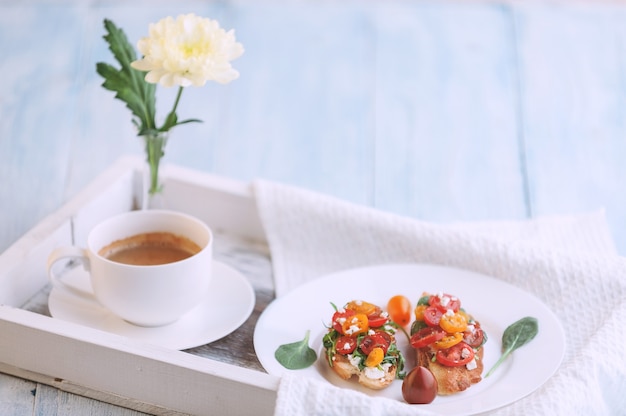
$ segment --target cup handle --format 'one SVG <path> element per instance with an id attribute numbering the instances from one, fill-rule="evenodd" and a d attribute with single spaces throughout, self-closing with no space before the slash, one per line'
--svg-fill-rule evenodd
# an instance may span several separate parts
<path id="1" fill-rule="evenodd" d="M 54 265 L 59 261 L 65 259 L 78 261 L 82 264 L 84 269 L 88 272 L 90 271 L 90 263 L 87 251 L 78 247 L 70 246 L 72 247 L 61 247 L 52 251 L 48 258 L 47 265 L 48 276 L 53 286 L 62 287 L 70 292 L 74 295 L 87 300 L 92 301 L 96 300 L 96 299 L 93 293 L 77 287 L 63 281 L 62 276 L 56 273 Z"/>

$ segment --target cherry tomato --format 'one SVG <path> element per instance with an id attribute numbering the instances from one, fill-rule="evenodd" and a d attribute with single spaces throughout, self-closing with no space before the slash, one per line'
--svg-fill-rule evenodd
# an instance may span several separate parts
<path id="1" fill-rule="evenodd" d="M 424 311 L 424 320 L 428 326 L 438 326 L 443 313 L 441 310 L 434 306 L 428 306 Z"/>
<path id="2" fill-rule="evenodd" d="M 342 310 L 340 311 L 336 311 L 333 315 L 331 322 L 332 323 L 332 327 L 340 333 L 344 334 L 342 327 L 348 317 L 355 315 L 355 312 L 351 310 Z"/>
<path id="3" fill-rule="evenodd" d="M 474 348 L 478 348 L 484 343 L 485 335 L 484 331 L 483 331 L 478 322 L 473 322 L 463 333 L 463 341 L 469 345 Z"/>
<path id="4" fill-rule="evenodd" d="M 367 367 L 375 367 L 377 366 L 383 361 L 385 353 L 382 348 L 378 347 L 376 347 L 369 353 L 366 359 L 365 364 Z"/>
<path id="5" fill-rule="evenodd" d="M 427 346 L 435 342 L 440 340 L 446 336 L 446 332 L 437 327 L 424 327 L 413 335 L 411 336 L 410 341 L 411 346 L 415 348 L 422 348 Z"/>
<path id="6" fill-rule="evenodd" d="M 392 321 L 393 321 L 402 326 L 408 325 L 411 319 L 411 303 L 409 299 L 405 296 L 401 295 L 396 295 L 391 297 L 387 305 L 387 310 Z"/>
<path id="7" fill-rule="evenodd" d="M 416 320 L 419 321 L 423 321 L 424 319 L 424 312 L 428 305 L 420 304 L 418 304 L 414 310 L 414 315 Z"/>
<path id="8" fill-rule="evenodd" d="M 365 333 L 369 330 L 368 320 L 367 316 L 361 313 L 356 313 L 355 315 L 348 317 L 342 325 L 342 333 L 346 335 L 355 335 Z"/>
<path id="9" fill-rule="evenodd" d="M 459 298 L 448 294 L 442 294 L 441 296 L 437 295 L 432 295 L 429 300 L 429 305 L 434 306 L 441 310 L 444 313 L 450 309 L 455 313 L 459 311 L 461 304 Z"/>
<path id="10" fill-rule="evenodd" d="M 357 348 L 357 344 L 356 338 L 348 336 L 342 336 L 337 339 L 336 344 L 336 349 L 337 353 L 344 355 L 350 354 Z"/>
<path id="11" fill-rule="evenodd" d="M 368 320 L 370 328 L 371 327 L 377 328 L 382 326 L 389 321 L 387 317 L 380 314 L 377 315 L 368 315 Z"/>
<path id="12" fill-rule="evenodd" d="M 371 315 L 379 315 L 381 312 L 381 308 L 371 303 L 359 300 L 354 300 L 345 305 L 345 309 L 352 310 L 356 313 L 360 313 L 368 316 Z"/>
<path id="13" fill-rule="evenodd" d="M 377 332 L 371 335 L 366 335 L 362 340 L 359 347 L 364 354 L 369 355 L 373 349 L 377 348 L 381 348 L 385 354 L 386 354 L 391 342 L 389 335 L 382 332 Z M 387 335 L 386 338 L 383 334 Z"/>
<path id="14" fill-rule="evenodd" d="M 457 333 L 453 334 L 447 335 L 434 343 L 433 347 L 437 349 L 446 349 L 451 347 L 463 341 L 463 337 L 462 333 Z"/>
<path id="15" fill-rule="evenodd" d="M 465 317 L 461 314 L 457 313 L 451 315 L 445 312 L 441 318 L 439 324 L 447 333 L 451 334 L 459 332 L 464 332 L 467 328 L 467 321 Z"/>
<path id="16" fill-rule="evenodd" d="M 453 367 L 465 365 L 474 359 L 474 352 L 472 348 L 466 343 L 461 341 L 461 342 L 451 347 L 446 349 L 438 350 L 436 356 L 436 360 L 441 364 L 445 366 Z"/>
<path id="17" fill-rule="evenodd" d="M 437 395 L 438 389 L 438 382 L 430 370 L 422 366 L 419 366 L 412 369 L 404 378 L 402 386 L 402 392 L 404 400 L 408 403 L 413 404 L 427 404 L 432 402 Z"/>

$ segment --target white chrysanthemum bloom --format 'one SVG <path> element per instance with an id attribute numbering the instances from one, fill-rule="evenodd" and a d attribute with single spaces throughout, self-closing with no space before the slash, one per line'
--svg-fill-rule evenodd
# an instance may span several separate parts
<path id="1" fill-rule="evenodd" d="M 147 82 L 160 84 L 166 87 L 177 85 L 183 87 L 192 86 L 202 86 L 208 81 L 212 80 L 222 84 L 226 84 L 239 77 L 239 72 L 232 68 L 230 62 L 243 54 L 244 50 L 242 45 L 236 41 L 233 30 L 227 32 L 219 26 L 217 21 L 197 16 L 193 14 L 179 15 L 175 20 L 171 17 L 164 18 L 155 24 L 149 24 L 149 36 L 139 40 L 137 46 L 143 58 L 131 63 L 133 68 L 143 71 L 148 71 L 145 78 Z"/>

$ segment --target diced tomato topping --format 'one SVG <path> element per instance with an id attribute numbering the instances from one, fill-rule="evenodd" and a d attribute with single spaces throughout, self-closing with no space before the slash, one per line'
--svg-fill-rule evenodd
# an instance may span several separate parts
<path id="1" fill-rule="evenodd" d="M 378 314 L 380 315 L 372 315 L 368 316 L 369 326 L 374 328 L 378 328 L 382 326 L 388 322 L 388 317 Z"/>
<path id="2" fill-rule="evenodd" d="M 452 314 L 444 313 L 440 320 L 439 324 L 447 333 L 452 334 L 459 332 L 464 332 L 467 328 L 467 321 L 464 315 L 457 313 Z"/>
<path id="3" fill-rule="evenodd" d="M 346 355 L 352 353 L 356 349 L 357 345 L 356 338 L 348 336 L 342 336 L 336 340 L 336 350 L 339 354 Z"/>
<path id="4" fill-rule="evenodd" d="M 369 355 L 371 351 L 375 348 L 381 348 L 385 355 L 391 343 L 391 339 L 389 335 L 383 332 L 377 332 L 371 335 L 366 335 L 361 342 L 359 347 L 364 354 Z"/>
<path id="5" fill-rule="evenodd" d="M 445 366 L 455 367 L 464 365 L 473 360 L 475 355 L 473 349 L 466 343 L 461 341 L 461 342 L 449 348 L 438 350 L 436 356 L 436 360 L 441 364 Z"/>
<path id="6" fill-rule="evenodd" d="M 425 327 L 420 330 L 411 336 L 410 340 L 410 344 L 415 348 L 422 348 L 427 346 L 445 337 L 446 333 L 441 329 L 437 327 Z"/>
<path id="7" fill-rule="evenodd" d="M 351 316 L 347 317 L 345 321 L 342 325 L 342 334 L 354 336 L 363 333 L 367 333 L 369 329 L 369 325 L 367 316 L 360 313 L 358 313 Z"/>
<path id="8" fill-rule="evenodd" d="M 332 321 L 332 327 L 340 333 L 344 335 L 343 329 L 343 325 L 348 317 L 353 316 L 356 314 L 353 310 L 341 310 L 337 311 L 333 314 Z"/>
<path id="9" fill-rule="evenodd" d="M 448 294 L 443 294 L 441 295 L 431 295 L 429 301 L 429 305 L 437 308 L 444 313 L 450 309 L 454 312 L 458 312 L 460 308 L 461 304 L 459 298 Z"/>
<path id="10" fill-rule="evenodd" d="M 426 324 L 432 327 L 438 326 L 441 318 L 444 312 L 434 306 L 430 306 L 424 310 L 424 320 Z"/>
<path id="11" fill-rule="evenodd" d="M 483 330 L 478 322 L 473 322 L 463 333 L 463 340 L 469 345 L 474 348 L 480 347 L 483 343 L 485 335 Z"/>

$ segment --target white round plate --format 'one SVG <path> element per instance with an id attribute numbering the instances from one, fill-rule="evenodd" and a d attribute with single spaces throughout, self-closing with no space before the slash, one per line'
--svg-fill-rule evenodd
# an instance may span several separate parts
<path id="1" fill-rule="evenodd" d="M 244 276 L 229 266 L 214 261 L 212 275 L 211 287 L 205 299 L 195 308 L 173 323 L 162 327 L 142 327 L 131 324 L 114 315 L 96 302 L 80 298 L 61 287 L 53 287 L 49 297 L 49 307 L 52 317 L 172 349 L 181 350 L 207 344 L 228 335 L 244 323 L 250 315 L 255 305 L 255 295 L 252 287 Z M 63 279 L 72 285 L 89 288 L 89 276 L 81 267 L 77 267 Z"/>
<path id="2" fill-rule="evenodd" d="M 378 392 L 362 387 L 355 380 L 344 381 L 328 368 L 321 344 L 334 311 L 331 302 L 339 307 L 352 300 L 360 299 L 374 303 L 386 309 L 387 301 L 394 295 L 403 294 L 416 303 L 423 292 L 437 293 L 442 291 L 459 297 L 463 308 L 473 315 L 489 336 L 485 348 L 483 377 L 500 356 L 502 334 L 510 324 L 528 315 L 538 319 L 539 333 L 530 343 L 515 351 L 492 375 L 465 391 L 451 396 L 439 396 L 424 409 L 448 415 L 469 415 L 484 412 L 504 406 L 520 399 L 534 391 L 547 381 L 559 367 L 565 351 L 565 336 L 557 317 L 536 297 L 514 286 L 491 277 L 464 270 L 432 265 L 408 264 L 391 264 L 343 271 L 316 279 L 297 288 L 272 302 L 261 315 L 255 328 L 254 345 L 259 360 L 268 373 L 279 376 L 289 371 L 326 381 L 338 386 L 361 391 L 373 396 L 382 396 L 403 401 L 401 390 L 402 381 L 396 379 L 390 387 Z M 281 345 L 302 340 L 307 330 L 311 330 L 309 344 L 318 354 L 318 361 L 310 367 L 302 370 L 286 370 L 274 357 L 275 350 Z M 400 333 L 395 336 L 407 362 L 406 372 L 415 366 L 414 354 L 405 336 Z"/>

